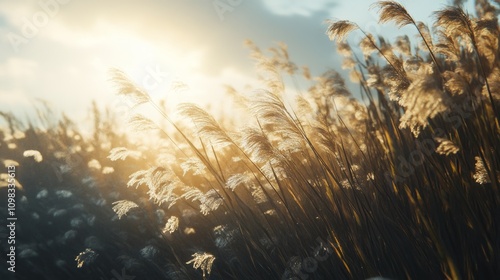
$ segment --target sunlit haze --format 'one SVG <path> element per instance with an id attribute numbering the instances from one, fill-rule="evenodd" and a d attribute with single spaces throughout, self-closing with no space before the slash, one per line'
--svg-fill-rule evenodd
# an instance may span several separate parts
<path id="1" fill-rule="evenodd" d="M 331 18 L 352 20 L 368 31 L 389 36 L 396 31 L 392 26 L 385 29 L 376 24 L 376 11 L 367 9 L 373 1 L 362 0 L 350 1 L 331 1 L 327 0 L 305 1 L 226 1 L 195 0 L 181 1 L 85 1 L 73 0 L 11 1 L 1 0 L 0 5 L 0 30 L 2 34 L 0 45 L 0 110 L 12 111 L 19 115 L 31 115 L 37 99 L 46 100 L 55 112 L 64 112 L 76 120 L 84 120 L 88 115 L 91 100 L 96 100 L 101 108 L 116 103 L 115 89 L 110 81 L 109 69 L 114 68 L 122 70 L 139 86 L 145 89 L 155 99 L 166 99 L 171 110 L 180 102 L 194 102 L 205 107 L 210 103 L 212 110 L 223 111 L 229 101 L 224 96 L 224 85 L 230 85 L 241 91 L 259 86 L 249 51 L 242 45 L 245 38 L 254 41 L 258 47 L 264 49 L 274 46 L 278 41 L 288 44 L 291 59 L 300 66 L 307 65 L 316 76 L 329 69 L 340 70 L 338 57 L 334 54 L 333 45 L 325 34 L 326 26 L 323 21 Z M 447 1 L 402 1 L 417 19 L 431 23 L 431 11 L 443 7 Z"/>

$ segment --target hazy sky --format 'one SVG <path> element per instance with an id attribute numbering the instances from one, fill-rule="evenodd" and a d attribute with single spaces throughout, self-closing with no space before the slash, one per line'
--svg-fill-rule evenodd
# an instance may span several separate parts
<path id="1" fill-rule="evenodd" d="M 327 19 L 348 19 L 356 22 L 363 28 L 371 32 L 390 35 L 395 29 L 379 27 L 375 10 L 370 11 L 369 6 L 375 1 L 363 0 L 342 1 L 318 0 L 153 0 L 142 1 L 110 0 L 93 1 L 85 0 L 0 0 L 0 110 L 14 110 L 18 112 L 29 112 L 35 98 L 47 100 L 55 110 L 63 110 L 74 118 L 81 119 L 86 116 L 92 99 L 97 99 L 101 105 L 116 103 L 113 84 L 109 80 L 109 69 L 113 67 L 123 70 L 140 86 L 147 89 L 154 98 L 165 98 L 173 103 L 184 101 L 203 103 L 212 100 L 222 103 L 223 84 L 229 84 L 243 90 L 245 84 L 255 84 L 256 76 L 248 51 L 243 45 L 244 39 L 251 39 L 262 49 L 274 46 L 277 41 L 288 44 L 291 57 L 299 66 L 308 65 L 314 74 L 318 74 L 332 68 L 339 69 L 339 59 L 334 53 L 333 43 L 329 41 L 325 33 L 327 27 L 323 21 Z M 431 12 L 444 6 L 448 2 L 427 0 L 417 1 L 401 1 L 417 20 L 432 23 Z M 188 86 L 188 90 L 174 92 L 167 90 L 179 80 Z"/>

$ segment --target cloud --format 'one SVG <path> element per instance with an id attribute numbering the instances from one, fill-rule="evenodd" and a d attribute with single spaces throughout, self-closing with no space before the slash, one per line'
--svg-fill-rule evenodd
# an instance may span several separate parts
<path id="1" fill-rule="evenodd" d="M 328 0 L 311 0 L 307 1 L 299 0 L 262 0 L 262 3 L 268 10 L 277 15 L 284 16 L 294 16 L 296 15 L 308 17 L 318 12 L 323 12 L 331 10 L 335 5 L 336 1 Z"/>
<path id="2" fill-rule="evenodd" d="M 0 14 L 5 22 L 10 25 L 14 25 L 20 23 L 23 17 L 27 17 L 35 11 L 36 7 L 35 1 L 20 1 L 2 1 L 2 9 L 0 9 Z"/>
<path id="3" fill-rule="evenodd" d="M 13 79 L 28 79 L 33 78 L 35 74 L 38 69 L 38 63 L 33 60 L 16 57 L 9 57 L 4 63 L 0 63 L 0 78 Z"/>
<path id="4" fill-rule="evenodd" d="M 193 10 L 193 1 L 147 1 L 148 4 L 111 0 L 103 2 L 73 1 L 61 7 L 58 13 L 27 43 L 20 46 L 18 53 L 0 52 L 0 80 L 3 73 L 11 77 L 2 84 L 2 88 L 10 91 L 9 97 L 13 108 L 21 110 L 21 100 L 14 102 L 14 97 L 32 100 L 39 98 L 48 100 L 54 110 L 68 112 L 71 117 L 81 120 L 87 116 L 91 99 L 98 100 L 101 107 L 115 103 L 116 91 L 110 79 L 109 68 L 122 69 L 137 85 L 147 90 L 155 99 L 165 97 L 172 110 L 179 102 L 194 102 L 205 107 L 211 103 L 213 111 L 220 112 L 229 106 L 229 99 L 224 95 L 225 89 L 224 84 L 229 83 L 236 88 L 243 89 L 246 83 L 255 84 L 251 58 L 242 43 L 245 38 L 260 39 L 265 42 L 263 48 L 271 46 L 274 39 L 287 41 L 282 38 L 276 38 L 275 34 L 290 36 L 283 32 L 289 21 L 281 22 L 269 13 L 262 17 L 263 8 L 259 2 L 246 1 L 225 16 L 225 21 L 221 22 L 210 0 Z M 21 34 L 23 29 L 22 18 L 32 18 L 33 14 L 39 11 L 38 1 L 29 1 L 22 4 L 12 5 L 14 13 L 1 7 L 0 12 L 7 20 L 4 29 Z M 189 89 L 175 92 L 169 91 L 172 83 L 177 81 L 185 83 Z M 273 34 L 265 34 L 266 26 L 277 26 Z M 204 5 L 204 11 L 198 8 Z"/>
<path id="5" fill-rule="evenodd" d="M 254 79 L 256 75 L 248 51 L 242 44 L 245 39 L 251 39 L 262 49 L 274 46 L 277 41 L 288 43 L 291 58 L 298 66 L 309 65 L 314 76 L 341 64 L 325 33 L 326 25 L 322 24 L 325 19 L 334 17 L 368 21 L 359 25 L 370 32 L 377 33 L 375 17 L 368 10 L 371 0 L 355 0 L 348 2 L 325 0 L 279 0 L 245 1 L 224 14 L 224 21 L 221 21 L 211 1 L 187 0 L 179 1 L 149 0 L 144 2 L 109 0 L 105 1 L 72 1 L 59 7 L 58 11 L 45 26 L 39 28 L 36 35 L 14 53 L 5 35 L 0 39 L 0 43 L 9 45 L 0 52 L 0 90 L 11 92 L 8 97 L 14 100 L 16 95 L 26 99 L 39 98 L 47 99 L 55 108 L 62 109 L 78 117 L 86 116 L 91 98 L 103 103 L 113 101 L 115 90 L 109 79 L 109 68 L 114 67 L 125 71 L 139 86 L 144 87 L 155 97 L 168 96 L 171 100 L 192 101 L 206 105 L 205 101 L 223 99 L 216 106 L 226 102 L 222 93 L 227 82 L 238 88 L 244 88 L 244 84 L 257 84 Z M 21 34 L 23 30 L 23 17 L 33 21 L 33 15 L 43 10 L 39 3 L 59 0 L 33 0 L 29 1 L 5 1 L 0 10 L 0 30 L 4 34 L 11 32 Z M 177 80 L 188 85 L 189 90 L 175 93 L 180 96 L 169 96 L 170 84 Z M 150 74 L 155 71 L 160 73 L 161 80 L 154 80 L 159 77 Z"/>

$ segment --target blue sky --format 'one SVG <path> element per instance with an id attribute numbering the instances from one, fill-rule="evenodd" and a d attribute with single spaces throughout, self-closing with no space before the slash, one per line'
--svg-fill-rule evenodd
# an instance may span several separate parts
<path id="1" fill-rule="evenodd" d="M 342 1 L 318 0 L 152 0 L 140 1 L 114 0 L 99 1 L 67 0 L 41 0 L 31 1 L 0 0 L 0 110 L 30 113 L 34 100 L 40 98 L 49 102 L 55 111 L 65 111 L 69 116 L 79 120 L 85 119 L 92 99 L 96 99 L 101 106 L 116 104 L 115 89 L 110 81 L 109 68 L 118 68 L 124 71 L 140 86 L 147 89 L 154 98 L 164 98 L 173 106 L 180 102 L 193 102 L 203 105 L 214 101 L 219 106 L 229 101 L 223 96 L 224 84 L 229 84 L 240 90 L 245 90 L 247 85 L 258 86 L 252 61 L 249 57 L 249 52 L 243 45 L 244 39 L 252 39 L 262 50 L 275 45 L 277 41 L 287 43 L 293 61 L 300 66 L 308 65 L 315 75 L 330 69 L 341 69 L 333 45 L 325 34 L 327 26 L 323 23 L 327 19 L 346 19 L 354 21 L 368 31 L 390 37 L 395 35 L 396 29 L 377 25 L 376 11 L 368 9 L 374 1 L 364 0 Z M 415 1 L 405 0 L 401 1 L 416 19 L 432 24 L 431 12 L 446 5 L 448 1 Z M 179 81 L 187 86 L 187 90 L 177 91 L 169 90 Z"/>

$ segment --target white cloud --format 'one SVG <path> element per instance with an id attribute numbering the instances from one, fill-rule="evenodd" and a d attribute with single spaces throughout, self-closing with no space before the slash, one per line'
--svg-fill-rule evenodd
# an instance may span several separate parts
<path id="1" fill-rule="evenodd" d="M 266 8 L 267 8 L 273 13 L 278 15 L 289 16 L 295 15 L 304 16 L 310 16 L 314 13 L 320 11 L 331 10 L 334 5 L 336 1 L 332 0 L 311 0 L 307 1 L 301 0 L 262 0 L 262 2 Z"/>

